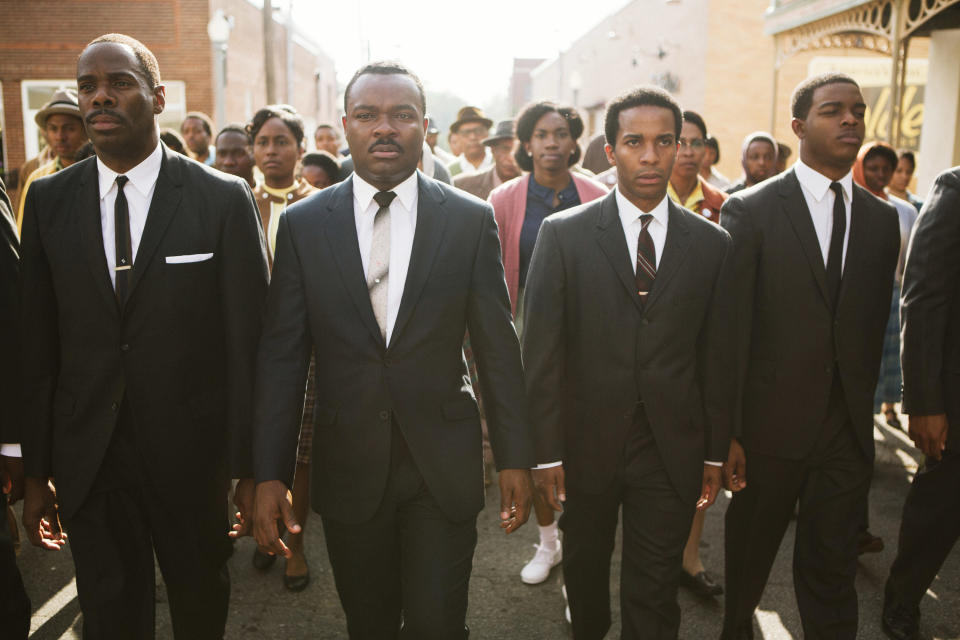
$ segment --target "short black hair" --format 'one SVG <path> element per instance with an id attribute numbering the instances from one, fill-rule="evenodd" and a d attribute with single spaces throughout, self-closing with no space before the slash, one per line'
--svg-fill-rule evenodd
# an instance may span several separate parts
<path id="1" fill-rule="evenodd" d="M 682 114 L 684 122 L 690 122 L 700 129 L 703 137 L 706 141 L 708 134 L 705 122 L 699 114 L 690 110 L 684 110 Z"/>
<path id="2" fill-rule="evenodd" d="M 912 167 L 911 172 L 916 171 L 916 159 L 915 155 L 912 150 L 906 149 L 902 149 L 898 151 L 899 159 L 905 159 L 910 162 Z"/>
<path id="3" fill-rule="evenodd" d="M 395 62 L 381 61 L 366 64 L 355 72 L 346 87 L 344 94 L 344 111 L 346 114 L 349 95 L 351 89 L 357 80 L 363 75 L 371 74 L 386 75 L 398 74 L 408 76 L 415 84 L 418 90 L 421 102 L 421 107 L 424 117 L 426 113 L 426 101 L 425 92 L 421 81 L 418 76 L 402 64 Z"/>
<path id="4" fill-rule="evenodd" d="M 325 171 L 330 178 L 332 184 L 338 182 L 341 166 L 339 161 L 327 151 L 320 151 L 312 152 L 304 155 L 301 161 L 302 167 L 311 166 L 316 166 Z"/>
<path id="5" fill-rule="evenodd" d="M 683 118 L 681 108 L 672 95 L 660 88 L 650 85 L 643 85 L 634 88 L 614 98 L 607 106 L 604 129 L 606 140 L 611 147 L 615 147 L 616 139 L 619 129 L 619 116 L 622 111 L 641 106 L 653 106 L 668 109 L 673 113 L 675 122 L 675 134 L 678 139 L 681 133 Z"/>
<path id="6" fill-rule="evenodd" d="M 781 159 L 785 161 L 791 156 L 792 152 L 792 148 L 784 142 L 777 141 L 777 153 L 778 159 Z"/>
<path id="7" fill-rule="evenodd" d="M 214 142 L 215 145 L 219 137 L 226 133 L 236 133 L 241 135 L 246 139 L 248 144 L 252 144 L 252 139 L 249 132 L 247 130 L 245 125 L 238 123 L 232 123 L 225 126 L 218 132 Z"/>
<path id="8" fill-rule="evenodd" d="M 213 137 L 214 125 L 212 119 L 209 115 L 199 111 L 191 111 L 186 114 L 181 122 L 181 132 L 183 129 L 183 124 L 191 118 L 200 120 L 204 130 L 208 137 Z"/>
<path id="9" fill-rule="evenodd" d="M 94 39 L 84 47 L 84 51 L 92 45 L 104 43 L 113 43 L 127 46 L 131 48 L 137 60 L 142 75 L 152 90 L 161 83 L 161 79 L 158 62 L 153 53 L 140 41 L 124 34 L 114 33 L 109 33 Z"/>
<path id="10" fill-rule="evenodd" d="M 271 118 L 278 118 L 286 125 L 296 140 L 297 145 L 302 145 L 304 137 L 304 121 L 294 107 L 284 104 L 274 104 L 262 108 L 255 113 L 251 122 L 246 126 L 246 130 L 252 140 L 255 140 L 257 135 L 264 124 Z"/>
<path id="11" fill-rule="evenodd" d="M 720 160 L 720 151 L 718 141 L 712 134 L 705 137 L 705 145 L 714 151 L 715 157 L 712 165 L 717 164 Z"/>
<path id="12" fill-rule="evenodd" d="M 560 115 L 567 123 L 572 137 L 575 142 L 575 149 L 568 159 L 568 166 L 572 166 L 579 161 L 582 151 L 577 141 L 584 131 L 584 122 L 574 107 L 559 106 L 549 101 L 542 101 L 529 104 L 520 112 L 516 122 L 516 137 L 522 143 L 529 143 L 537 123 L 544 115 L 554 112 Z M 533 160 L 527 153 L 521 143 L 514 152 L 515 160 L 520 168 L 525 171 L 533 171 Z"/>
<path id="13" fill-rule="evenodd" d="M 74 155 L 73 160 L 75 162 L 79 162 L 91 156 L 95 155 L 95 149 L 91 141 L 87 141 L 78 149 Z"/>
<path id="14" fill-rule="evenodd" d="M 185 141 L 180 133 L 170 128 L 162 128 L 159 133 L 159 137 L 168 148 L 183 155 L 187 155 Z"/>
<path id="15" fill-rule="evenodd" d="M 322 129 L 331 129 L 339 140 L 341 136 L 339 129 L 328 123 L 319 123 L 314 130 L 314 136 Z"/>
<path id="16" fill-rule="evenodd" d="M 791 98 L 791 109 L 792 117 L 802 120 L 806 119 L 813 104 L 813 96 L 816 90 L 824 86 L 839 83 L 851 84 L 859 89 L 859 85 L 853 78 L 846 74 L 837 72 L 829 72 L 810 77 L 802 82 L 795 88 Z"/>
<path id="17" fill-rule="evenodd" d="M 891 170 L 896 170 L 899 159 L 896 152 L 893 147 L 886 143 L 878 141 L 869 149 L 865 152 L 863 159 L 863 165 L 870 159 L 878 156 L 884 158 L 890 164 Z"/>

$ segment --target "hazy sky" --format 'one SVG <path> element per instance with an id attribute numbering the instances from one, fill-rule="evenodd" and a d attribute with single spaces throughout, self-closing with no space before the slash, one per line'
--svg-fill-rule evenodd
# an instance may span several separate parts
<path id="1" fill-rule="evenodd" d="M 366 61 L 368 41 L 370 59 L 393 59 L 401 61 L 419 75 L 428 89 L 450 91 L 471 102 L 482 104 L 494 96 L 507 92 L 514 57 L 552 57 L 611 13 L 626 5 L 629 0 L 485 0 L 476 3 L 459 0 L 416 0 L 405 2 L 382 0 L 292 0 L 294 14 L 298 27 L 312 36 L 334 59 L 340 81 L 345 83 L 359 65 Z"/>

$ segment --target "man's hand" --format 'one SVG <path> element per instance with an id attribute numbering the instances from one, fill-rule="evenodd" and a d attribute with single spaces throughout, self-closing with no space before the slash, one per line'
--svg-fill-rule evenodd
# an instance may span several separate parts
<path id="1" fill-rule="evenodd" d="M 280 538 L 277 521 L 282 519 L 287 529 L 292 533 L 299 533 L 301 529 L 294 516 L 290 492 L 284 483 L 278 480 L 272 480 L 256 484 L 254 507 L 254 536 L 261 550 L 271 555 L 280 554 L 287 558 L 291 557 L 292 553 Z"/>
<path id="2" fill-rule="evenodd" d="M 734 492 L 738 492 L 747 486 L 746 475 L 746 461 L 744 449 L 736 438 L 732 438 L 727 460 L 722 467 L 723 471 L 724 488 Z"/>
<path id="3" fill-rule="evenodd" d="M 7 494 L 8 505 L 12 505 L 22 498 L 24 489 L 23 485 L 24 475 L 24 469 L 22 458 L 16 457 L 0 456 L 0 486 L 3 492 Z"/>
<path id="4" fill-rule="evenodd" d="M 235 539 L 249 535 L 251 535 L 253 529 L 254 515 L 255 489 L 255 481 L 251 478 L 239 479 L 234 492 L 233 501 L 238 510 L 235 515 L 238 522 L 233 525 L 232 531 L 228 532 L 229 537 Z"/>
<path id="5" fill-rule="evenodd" d="M 55 490 L 54 486 L 49 480 L 45 479 L 27 477 L 24 484 L 24 501 L 22 523 L 32 544 L 39 547 L 50 550 L 58 550 L 66 543 L 67 535 L 63 532 L 59 521 Z"/>
<path id="6" fill-rule="evenodd" d="M 562 503 L 566 501 L 565 488 L 565 475 L 563 465 L 556 465 L 556 466 L 540 469 L 532 469 L 532 476 L 535 489 L 539 492 L 545 503 L 549 505 L 556 511 L 563 511 Z"/>
<path id="7" fill-rule="evenodd" d="M 927 456 L 937 460 L 941 458 L 942 451 L 945 449 L 948 432 L 948 422 L 945 414 L 936 414 L 938 415 L 920 416 L 910 415 L 908 423 L 909 435 L 919 449 Z"/>
<path id="8" fill-rule="evenodd" d="M 498 473 L 501 498 L 501 506 L 500 510 L 501 526 L 507 534 L 512 533 L 527 521 L 530 511 L 532 499 L 530 473 L 528 469 L 503 469 Z"/>
<path id="9" fill-rule="evenodd" d="M 715 501 L 721 487 L 722 468 L 716 465 L 704 464 L 702 491 L 696 507 L 698 511 L 704 511 L 710 507 Z"/>

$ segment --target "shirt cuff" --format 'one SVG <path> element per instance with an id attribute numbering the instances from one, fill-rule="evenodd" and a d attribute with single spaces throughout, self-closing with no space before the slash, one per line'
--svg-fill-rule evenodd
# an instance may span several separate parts
<path id="1" fill-rule="evenodd" d="M 722 467 L 724 463 L 723 462 L 713 461 L 705 461 L 704 464 L 707 465 L 714 466 L 718 466 Z"/>
<path id="2" fill-rule="evenodd" d="M 17 443 L 6 443 L 1 445 L 0 446 L 0 455 L 13 458 L 22 458 L 21 445 Z"/>
<path id="3" fill-rule="evenodd" d="M 554 461 L 556 462 L 545 463 L 539 464 L 532 468 L 538 470 L 550 468 L 562 465 L 562 461 Z"/>

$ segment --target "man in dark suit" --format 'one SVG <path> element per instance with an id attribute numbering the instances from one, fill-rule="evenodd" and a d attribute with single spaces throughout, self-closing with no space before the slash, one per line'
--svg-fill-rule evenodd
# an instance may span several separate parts
<path id="1" fill-rule="evenodd" d="M 468 636 L 464 623 L 478 513 L 484 502 L 480 419 L 461 347 L 467 327 L 482 374 L 481 385 L 500 480 L 502 525 L 509 534 L 526 520 L 530 504 L 529 468 L 533 464 L 519 346 L 512 322 L 492 207 L 416 172 L 425 131 L 425 95 L 417 77 L 401 66 L 377 63 L 359 69 L 346 88 L 344 128 L 355 164 L 353 177 L 290 207 L 280 221 L 263 338 L 260 343 L 255 401 L 256 535 L 259 544 L 274 553 L 289 553 L 277 536 L 277 518 L 297 532 L 287 493 L 293 478 L 304 386 L 312 344 L 316 354 L 317 397 L 311 493 L 313 508 L 322 516 L 328 550 L 351 638 L 455 639 Z"/>
<path id="2" fill-rule="evenodd" d="M 921 600 L 960 535 L 960 440 L 950 426 L 960 424 L 960 333 L 960 260 L 960 166 L 938 176 L 912 233 L 903 280 L 902 319 L 903 412 L 909 415 L 909 435 L 926 456 L 925 465 L 915 476 L 904 507 L 897 553 L 887 581 L 882 623 L 887 635 L 898 640 L 917 638 Z"/>
<path id="3" fill-rule="evenodd" d="M 0 368 L 0 491 L 0 595 L 0 636 L 17 640 L 28 638 L 31 605 L 16 564 L 14 546 L 10 526 L 18 526 L 7 518 L 8 504 L 13 504 L 22 497 L 24 470 L 20 452 L 19 383 L 18 367 L 19 303 L 18 284 L 19 262 L 19 245 L 12 208 L 2 181 L 0 179 L 0 345 L 0 353 L 5 354 L 4 363 Z"/>
<path id="4" fill-rule="evenodd" d="M 900 241 L 898 218 L 893 208 L 852 183 L 851 169 L 863 139 L 865 103 L 856 81 L 839 73 L 811 77 L 796 88 L 792 98 L 793 130 L 800 140 L 799 162 L 788 172 L 732 196 L 722 208 L 721 223 L 733 236 L 737 318 L 738 385 L 735 430 L 725 470 L 725 483 L 736 492 L 725 516 L 726 603 L 723 638 L 752 638 L 752 617 L 798 499 L 799 509 L 794 556 L 794 587 L 806 638 L 855 638 L 858 616 L 855 586 L 858 531 L 868 493 L 874 454 L 872 406 Z"/>
<path id="5" fill-rule="evenodd" d="M 623 563 L 621 588 L 623 638 L 676 638 L 681 616 L 676 600 L 683 550 L 695 511 L 711 506 L 720 487 L 721 465 L 729 448 L 728 335 L 730 328 L 726 267 L 731 238 L 720 227 L 669 201 L 666 188 L 677 153 L 683 115 L 671 95 L 656 88 L 638 88 L 621 96 L 608 105 L 605 124 L 608 158 L 618 171 L 618 188 L 607 197 L 546 219 L 541 229 L 527 278 L 523 350 L 538 465 L 533 476 L 546 501 L 563 512 L 559 524 L 564 533 L 563 569 L 575 639 L 603 639 L 610 625 L 609 570 L 619 510 L 623 508 Z"/>
<path id="6" fill-rule="evenodd" d="M 154 554 L 165 581 L 176 638 L 221 638 L 230 594 L 226 562 L 231 552 L 225 503 L 231 477 L 240 478 L 236 498 L 245 522 L 252 520 L 251 401 L 255 360 L 268 279 L 262 230 L 249 187 L 239 178 L 222 174 L 167 150 L 160 142 L 156 116 L 164 109 L 164 90 L 155 58 L 140 42 L 114 33 L 91 41 L 77 61 L 80 110 L 97 155 L 35 183 L 27 195 L 21 268 L 22 292 L 23 441 L 27 479 L 24 524 L 33 543 L 53 548 L 61 540 L 58 513 L 69 533 L 86 638 L 150 638 L 154 632 Z M 57 504 L 47 481 L 55 476 Z"/>

